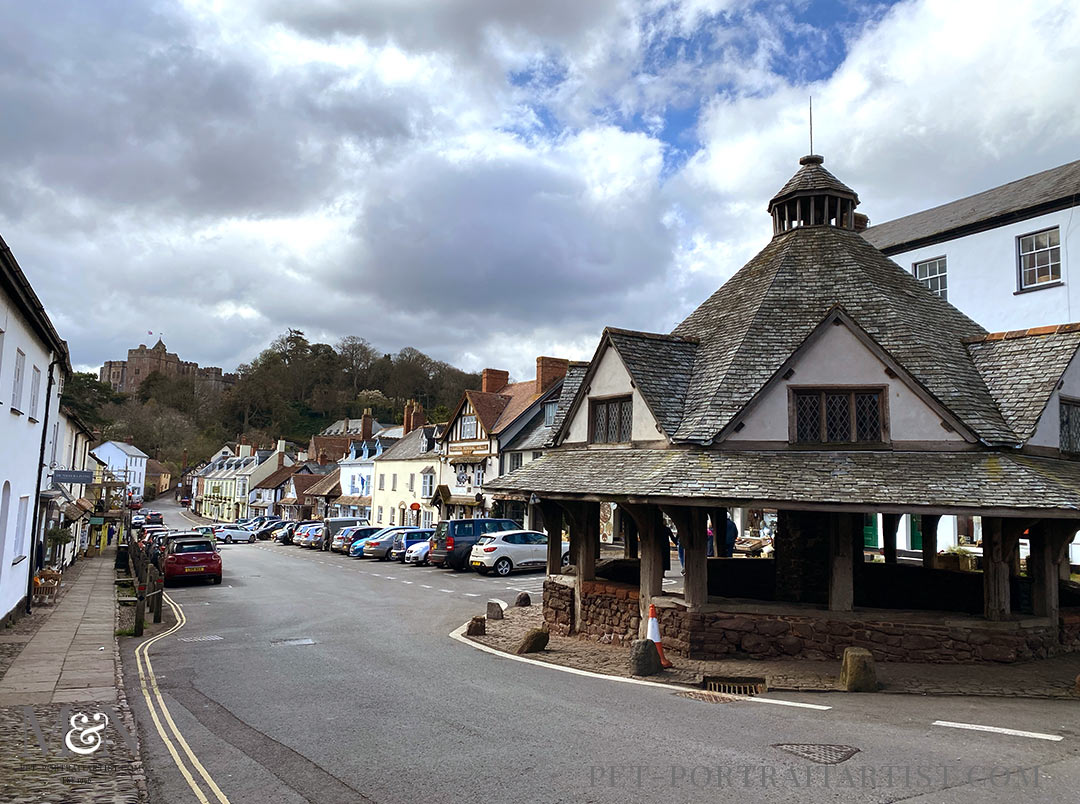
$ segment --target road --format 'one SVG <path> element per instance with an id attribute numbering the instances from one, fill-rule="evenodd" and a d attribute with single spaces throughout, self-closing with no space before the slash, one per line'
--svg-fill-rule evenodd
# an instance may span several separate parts
<path id="1" fill-rule="evenodd" d="M 164 730 L 185 766 L 193 766 L 174 737 L 179 732 L 222 795 L 205 794 L 208 802 L 474 802 L 777 801 L 1073 801 L 1080 776 L 1080 705 L 1046 701 L 865 695 L 769 695 L 773 698 L 829 706 L 824 711 L 757 702 L 709 703 L 679 697 L 670 689 L 613 682 L 499 658 L 447 637 L 471 615 L 483 612 L 485 600 L 540 589 L 542 576 L 524 575 L 501 579 L 365 561 L 264 544 L 223 546 L 224 584 L 169 589 L 186 621 L 181 629 L 150 646 L 153 671 L 177 731 Z M 133 655 L 137 640 L 124 640 L 126 690 L 138 723 L 153 802 L 198 802 L 150 716 Z M 840 765 L 816 765 L 773 746 L 779 744 L 847 745 L 859 752 Z M 1059 741 L 934 725 L 935 720 L 984 725 L 1062 737 Z M 170 526 L 182 516 L 174 506 L 156 503 Z M 191 770 L 200 790 L 209 786 Z"/>

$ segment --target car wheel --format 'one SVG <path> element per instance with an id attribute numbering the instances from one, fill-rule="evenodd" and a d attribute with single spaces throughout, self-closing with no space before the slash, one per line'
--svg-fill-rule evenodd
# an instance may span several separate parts
<path id="1" fill-rule="evenodd" d="M 561 566 L 569 566 L 570 562 L 570 554 L 568 550 L 567 552 L 563 553 L 561 559 Z"/>
<path id="2" fill-rule="evenodd" d="M 232 544 L 233 541 L 231 536 L 227 535 L 225 539 L 225 543 L 228 544 Z"/>
<path id="3" fill-rule="evenodd" d="M 216 585 L 221 584 L 222 580 L 222 576 L 218 575 L 219 576 L 214 576 L 212 580 L 212 583 Z"/>
<path id="4" fill-rule="evenodd" d="M 248 545 L 249 544 L 253 543 L 254 539 L 253 537 L 249 537 L 249 538 L 247 541 Z"/>
<path id="5" fill-rule="evenodd" d="M 497 560 L 494 565 L 494 569 L 497 574 L 504 577 L 510 574 L 512 567 L 511 561 L 508 558 L 504 557 Z"/>

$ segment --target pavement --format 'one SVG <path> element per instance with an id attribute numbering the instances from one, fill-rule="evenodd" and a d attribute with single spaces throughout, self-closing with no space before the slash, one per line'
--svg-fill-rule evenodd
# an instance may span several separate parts
<path id="1" fill-rule="evenodd" d="M 114 634 L 116 618 L 114 547 L 101 556 L 80 561 L 78 571 L 67 570 L 58 602 L 38 608 L 35 618 L 47 614 L 0 677 L 0 800 L 7 802 L 106 802 L 143 800 L 145 791 L 133 721 L 120 685 L 119 654 Z"/>
<path id="2" fill-rule="evenodd" d="M 383 563 L 262 543 L 222 547 L 224 582 L 219 586 L 196 583 L 170 589 L 172 625 L 147 640 L 123 639 L 125 684 L 142 738 L 151 801 L 198 802 L 194 788 L 209 802 L 487 802 L 766 801 L 891 802 L 996 802 L 1073 800 L 1080 777 L 1080 702 L 969 697 L 780 692 L 748 700 L 693 698 L 690 690 L 606 678 L 492 654 L 448 636 L 492 599 L 509 597 L 507 587 L 533 587 L 543 576 L 521 575 L 505 579 Z M 157 694 L 143 695 L 135 649 L 152 665 Z"/>

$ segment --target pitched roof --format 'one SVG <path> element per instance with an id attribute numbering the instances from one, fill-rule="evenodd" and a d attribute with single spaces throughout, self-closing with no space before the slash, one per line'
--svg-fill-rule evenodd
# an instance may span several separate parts
<path id="1" fill-rule="evenodd" d="M 102 445 L 111 444 L 130 457 L 140 458 L 148 458 L 148 455 L 133 445 L 125 442 L 117 441 L 109 441 Z"/>
<path id="2" fill-rule="evenodd" d="M 1064 372 L 1080 347 L 1080 323 L 1055 327 L 1045 327 L 1006 333 L 996 333 L 972 339 L 967 348 L 1006 420 L 1018 437 L 1025 440 L 1033 435 L 1042 414 Z"/>
<path id="3" fill-rule="evenodd" d="M 329 436 L 338 435 L 357 435 L 361 434 L 362 428 L 362 417 L 338 420 L 322 430 L 318 435 L 325 435 Z M 373 419 L 371 433 L 376 433 L 385 428 L 378 421 Z"/>
<path id="4" fill-rule="evenodd" d="M 1080 461 L 989 451 L 941 452 L 856 451 L 848 452 L 780 450 L 766 451 L 729 451 L 699 448 L 599 450 L 565 448 L 553 451 L 507 475 L 485 482 L 485 490 L 555 495 L 606 494 L 614 497 L 647 496 L 711 499 L 756 507 L 778 507 L 811 499 L 817 503 L 850 505 L 866 508 L 892 506 L 972 509 L 985 508 L 1023 509 L 1027 511 L 1068 510 L 1074 514 L 1080 494 Z"/>
<path id="5" fill-rule="evenodd" d="M 536 380 L 511 384 L 506 386 L 497 393 L 501 396 L 507 397 L 506 403 L 501 412 L 498 419 L 490 432 L 496 435 L 508 428 L 518 417 L 522 415 L 535 400 L 543 394 L 536 393 Z"/>
<path id="6" fill-rule="evenodd" d="M 340 468 L 335 470 L 319 478 L 317 482 L 308 487 L 305 492 L 308 496 L 339 496 L 341 492 L 340 481 Z"/>
<path id="7" fill-rule="evenodd" d="M 465 390 L 465 397 L 475 410 L 479 420 L 488 433 L 492 433 L 497 422 L 509 399 L 499 393 L 495 393 L 470 390 Z"/>
<path id="8" fill-rule="evenodd" d="M 887 253 L 894 253 L 999 225 L 1012 220 L 1021 220 L 1058 209 L 1080 204 L 1080 159 L 952 202 L 867 228 L 862 234 L 871 244 Z"/>
<path id="9" fill-rule="evenodd" d="M 802 193 L 819 193 L 823 192 L 842 195 L 857 200 L 857 195 L 852 189 L 848 187 L 823 166 L 823 157 L 816 155 L 807 155 L 800 159 L 800 168 L 774 197 L 770 202 L 769 209 L 772 205 Z"/>
<path id="10" fill-rule="evenodd" d="M 287 481 L 297 471 L 298 467 L 294 466 L 283 466 L 274 471 L 260 482 L 255 484 L 254 488 L 269 489 L 276 489 Z"/>
<path id="11" fill-rule="evenodd" d="M 669 437 L 674 435 L 682 418 L 686 393 L 693 373 L 698 342 L 692 338 L 607 328 L 605 332 L 617 350 L 636 385 L 651 410 Z"/>
<path id="12" fill-rule="evenodd" d="M 148 458 L 146 466 L 146 476 L 157 475 L 170 474 L 172 471 L 155 459 Z"/>
<path id="13" fill-rule="evenodd" d="M 568 368 L 561 391 L 559 401 L 551 431 L 551 436 L 548 440 L 548 447 L 560 429 L 588 371 L 589 363 L 585 362 L 571 362 Z"/>
<path id="14" fill-rule="evenodd" d="M 314 485 L 324 478 L 326 475 L 310 474 L 295 474 L 292 479 L 297 496 L 301 497 Z"/>
<path id="15" fill-rule="evenodd" d="M 1015 443 L 1016 437 L 1004 420 L 965 346 L 962 339 L 986 334 L 983 328 L 933 293 L 864 240 L 856 231 L 828 226 L 808 226 L 781 233 L 675 329 L 673 334 L 700 340 L 675 441 L 709 442 L 772 376 L 834 307 L 839 306 L 949 411 L 987 443 Z"/>
<path id="16" fill-rule="evenodd" d="M 381 455 L 377 460 L 381 461 L 394 460 L 409 460 L 428 456 L 432 453 L 426 446 L 433 440 L 437 425 L 425 425 L 415 429 L 398 441 Z"/>

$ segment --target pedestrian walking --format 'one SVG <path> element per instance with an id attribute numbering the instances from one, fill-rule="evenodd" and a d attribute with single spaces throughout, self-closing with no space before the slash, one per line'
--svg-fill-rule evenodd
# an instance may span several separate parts
<path id="1" fill-rule="evenodd" d="M 107 545 L 111 545 L 114 536 L 116 531 L 115 525 L 112 523 L 110 523 L 107 530 Z"/>

